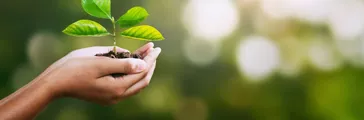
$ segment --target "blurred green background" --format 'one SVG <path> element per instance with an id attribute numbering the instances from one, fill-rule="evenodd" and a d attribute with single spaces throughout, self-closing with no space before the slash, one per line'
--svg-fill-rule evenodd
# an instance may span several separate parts
<path id="1" fill-rule="evenodd" d="M 101 106 L 96 104 L 68 98 L 57 100 L 50 104 L 36 119 L 43 120 L 114 120 L 118 119 L 137 120 L 238 120 L 358 120 L 364 119 L 364 96 L 362 92 L 364 88 L 364 55 L 364 0 L 358 0 L 127 0 L 112 0 L 112 14 L 116 17 L 120 16 L 130 8 L 137 5 L 145 7 L 151 15 L 144 24 L 150 24 L 160 30 L 167 40 L 154 43 L 163 49 L 153 78 L 150 86 L 137 95 L 112 106 Z M 70 24 L 80 19 L 90 19 L 101 22 L 106 28 L 111 28 L 109 21 L 91 17 L 81 9 L 80 0 L 6 0 L 1 3 L 0 11 L 1 15 L 0 24 L 0 97 L 4 98 L 30 81 L 40 73 L 49 65 L 69 52 L 76 49 L 92 46 L 109 46 L 114 43 L 110 37 L 97 38 L 80 38 L 66 36 L 60 32 Z M 147 42 L 120 38 L 117 45 L 133 51 Z"/>

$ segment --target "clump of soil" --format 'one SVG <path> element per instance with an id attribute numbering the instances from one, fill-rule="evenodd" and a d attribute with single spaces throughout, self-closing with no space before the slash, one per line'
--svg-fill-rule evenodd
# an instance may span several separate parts
<path id="1" fill-rule="evenodd" d="M 109 53 L 103 53 L 97 54 L 94 56 L 107 57 L 117 59 L 133 58 L 138 59 L 142 59 L 141 56 L 142 55 L 137 54 L 133 54 L 129 52 L 118 52 L 116 53 L 112 51 L 107 52 Z M 114 73 L 116 74 L 111 74 L 111 76 L 115 77 L 113 78 L 121 77 L 128 74 L 123 73 Z"/>
<path id="2" fill-rule="evenodd" d="M 119 52 L 115 53 L 114 51 L 110 51 L 107 53 L 96 54 L 95 56 L 102 56 L 107 57 L 120 59 L 127 58 L 132 58 L 141 59 L 141 56 L 138 54 L 132 54 L 129 52 Z"/>

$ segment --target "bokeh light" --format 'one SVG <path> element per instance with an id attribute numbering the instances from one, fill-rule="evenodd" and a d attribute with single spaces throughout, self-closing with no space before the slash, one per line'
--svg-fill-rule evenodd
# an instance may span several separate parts
<path id="1" fill-rule="evenodd" d="M 285 0 L 285 1 L 287 5 L 290 9 L 287 11 L 291 11 L 291 15 L 295 18 L 299 20 L 307 21 L 309 22 L 318 24 L 326 22 L 327 18 L 329 15 L 332 9 L 332 7 L 335 3 L 335 0 Z"/>
<path id="2" fill-rule="evenodd" d="M 338 51 L 342 57 L 342 59 L 353 65 L 358 66 L 362 65 L 363 63 L 363 59 L 361 59 L 362 53 L 362 48 L 364 47 L 362 43 L 363 40 L 335 40 L 334 43 Z"/>
<path id="3" fill-rule="evenodd" d="M 287 4 L 289 0 L 261 0 L 260 8 L 261 6 L 262 11 L 271 17 L 277 19 L 284 19 L 288 18 L 291 14 L 289 9 L 290 9 L 288 5 Z"/>
<path id="4" fill-rule="evenodd" d="M 287 77 L 295 77 L 300 74 L 307 62 L 306 62 L 308 58 L 307 53 L 309 51 L 308 48 L 307 41 L 301 40 L 293 36 L 288 36 L 285 38 L 280 39 L 279 44 L 278 42 L 281 52 L 281 63 L 279 67 L 279 73 Z"/>
<path id="5" fill-rule="evenodd" d="M 332 9 L 336 2 L 333 0 L 262 0 L 261 3 L 261 8 L 264 13 L 273 18 L 281 20 L 286 19 L 295 19 L 303 21 L 305 21 L 318 24 L 326 22 L 327 19 Z"/>
<path id="6" fill-rule="evenodd" d="M 341 65 L 341 61 L 340 59 L 332 47 L 329 43 L 317 40 L 312 42 L 310 47 L 309 50 L 309 57 L 311 61 L 311 62 L 316 68 L 317 69 L 327 71 L 335 70 L 336 69 Z"/>
<path id="7" fill-rule="evenodd" d="M 260 14 L 255 15 L 254 18 L 253 24 L 252 24 L 254 29 L 256 32 L 257 33 L 264 35 L 274 36 L 278 36 L 285 35 L 290 32 L 290 21 L 286 20 L 278 20 L 274 18 L 264 15 L 260 13 Z M 269 26 L 271 27 L 266 27 Z"/>
<path id="8" fill-rule="evenodd" d="M 361 47 L 359 48 L 361 48 L 360 52 L 360 56 L 359 54 L 360 57 L 359 60 L 361 61 L 361 65 L 364 66 L 364 34 L 363 37 L 360 39 L 360 43 L 359 43 Z"/>
<path id="9" fill-rule="evenodd" d="M 202 66 L 208 65 L 210 64 L 219 57 L 220 51 L 220 44 L 217 42 L 213 41 L 203 40 L 196 38 L 191 38 L 189 39 L 184 41 L 184 43 L 183 47 L 184 53 L 188 60 L 195 64 L 195 65 Z"/>
<path id="10" fill-rule="evenodd" d="M 207 40 L 220 40 L 234 31 L 237 27 L 239 20 L 239 15 L 236 7 L 231 0 L 189 0 L 183 11 L 183 21 L 186 27 L 190 34 L 194 36 L 203 38 Z"/>
<path id="11" fill-rule="evenodd" d="M 333 8 L 331 13 L 329 17 L 328 23 L 331 29 L 332 33 L 337 40 L 353 40 L 358 39 L 359 36 L 363 33 L 364 29 L 364 17 L 362 14 L 364 11 L 364 1 L 354 0 L 349 0 L 347 1 L 340 1 L 336 3 L 334 8 Z"/>
<path id="12" fill-rule="evenodd" d="M 53 62 L 57 60 L 63 53 L 62 52 L 62 43 L 57 38 L 54 34 L 45 32 L 40 32 L 35 34 L 30 38 L 27 49 L 27 54 L 32 64 L 35 67 L 39 69 L 43 69 L 45 68 Z M 48 59 L 43 59 L 46 58 Z"/>
<path id="13" fill-rule="evenodd" d="M 251 79 L 255 80 L 259 80 L 264 78 L 266 77 L 275 71 L 278 67 L 280 63 L 280 52 L 277 45 L 272 41 L 264 37 L 260 36 L 252 36 L 246 38 L 241 41 L 237 50 L 238 63 L 239 67 L 243 74 Z"/>

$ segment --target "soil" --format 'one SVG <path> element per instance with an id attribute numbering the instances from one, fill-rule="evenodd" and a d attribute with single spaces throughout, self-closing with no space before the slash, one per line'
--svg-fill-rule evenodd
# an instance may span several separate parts
<path id="1" fill-rule="evenodd" d="M 138 54 L 132 54 L 129 52 L 118 52 L 116 53 L 112 51 L 110 51 L 107 53 L 96 54 L 95 56 L 102 56 L 107 57 L 120 59 L 127 58 L 132 58 L 141 59 L 141 56 Z"/>
<path id="2" fill-rule="evenodd" d="M 94 56 L 107 57 L 117 59 L 133 58 L 137 59 L 141 59 L 141 56 L 138 54 L 133 54 L 129 52 L 118 52 L 116 53 L 112 51 L 107 52 L 109 53 L 103 53 L 97 54 Z M 121 77 L 128 74 L 123 73 L 114 73 L 116 74 L 111 74 L 112 76 L 116 78 L 117 77 Z"/>

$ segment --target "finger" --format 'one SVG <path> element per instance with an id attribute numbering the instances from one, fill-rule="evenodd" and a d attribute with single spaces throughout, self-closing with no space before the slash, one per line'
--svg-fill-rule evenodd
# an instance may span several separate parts
<path id="1" fill-rule="evenodd" d="M 129 88 L 128 88 L 124 94 L 125 96 L 129 96 L 137 94 L 138 92 L 148 86 L 153 75 L 156 65 L 156 63 L 154 63 L 152 67 L 148 72 L 146 76 L 140 81 L 135 84 Z"/>
<path id="2" fill-rule="evenodd" d="M 135 84 L 139 81 L 143 79 L 147 74 L 148 70 L 144 71 L 140 73 L 136 74 L 132 74 L 121 77 L 120 79 L 123 79 L 118 81 L 120 81 L 120 84 L 122 84 L 128 88 Z M 149 70 L 153 65 L 161 51 L 161 49 L 159 48 L 155 48 L 157 49 L 154 49 L 151 53 L 146 56 L 144 61 L 146 62 L 148 66 L 147 69 Z"/>
<path id="3" fill-rule="evenodd" d="M 154 49 L 153 48 L 152 52 L 151 52 L 148 54 L 146 56 L 143 60 L 149 65 L 150 65 L 150 66 L 154 64 L 155 61 L 159 55 L 161 51 L 161 48 L 158 47 Z"/>
<path id="4" fill-rule="evenodd" d="M 142 59 L 144 59 L 144 57 L 145 57 L 151 52 L 155 49 L 154 48 L 150 48 L 140 56 L 142 56 Z"/>
<path id="5" fill-rule="evenodd" d="M 150 49 L 154 47 L 154 43 L 150 42 L 141 47 L 133 53 L 138 54 L 142 56 L 142 57 L 146 57 L 142 55 Z"/>
<path id="6" fill-rule="evenodd" d="M 63 64 L 66 61 L 73 58 L 86 57 L 95 56 L 97 54 L 102 53 L 106 53 L 112 50 L 113 46 L 94 46 L 96 47 L 91 47 L 80 49 L 73 51 L 66 56 L 59 60 L 54 64 L 54 66 L 59 66 Z M 116 47 L 117 52 L 128 52 L 128 50 L 118 47 Z M 54 69 L 46 69 L 45 73 L 46 72 L 53 70 Z M 53 67 L 55 68 L 57 67 Z"/>
<path id="7" fill-rule="evenodd" d="M 147 65 L 145 61 L 138 59 L 126 58 L 128 59 L 112 59 L 104 57 L 100 57 L 92 61 L 96 64 L 95 68 L 96 66 L 98 71 L 99 69 L 99 76 L 106 76 L 115 73 L 123 73 L 128 74 L 139 73 L 143 71 L 147 68 Z"/>

